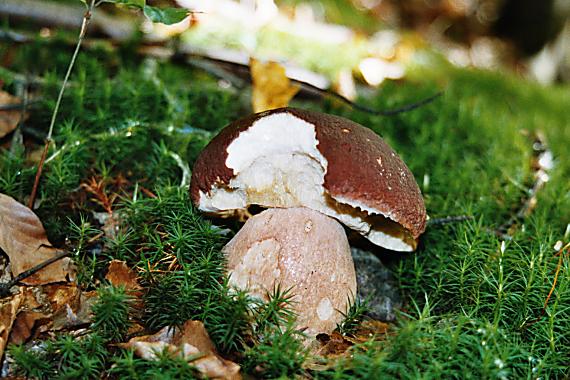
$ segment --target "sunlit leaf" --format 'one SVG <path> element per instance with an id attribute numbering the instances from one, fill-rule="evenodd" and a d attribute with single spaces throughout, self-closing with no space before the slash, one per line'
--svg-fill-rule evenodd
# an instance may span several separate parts
<path id="1" fill-rule="evenodd" d="M 146 4 L 146 0 L 105 0 L 105 2 L 119 4 L 123 4 L 129 6 L 136 7 L 142 9 L 144 8 Z"/>
<path id="2" fill-rule="evenodd" d="M 285 73 L 285 68 L 276 62 L 270 62 L 264 63 L 252 58 L 250 61 L 250 67 L 253 84 L 252 104 L 254 112 L 258 112 L 287 106 L 289 102 L 298 91 L 300 87 L 293 85 Z"/>
<path id="3" fill-rule="evenodd" d="M 174 24 L 179 22 L 183 20 L 187 17 L 189 13 L 187 9 L 179 8 L 160 8 L 149 6 L 144 6 L 144 14 L 153 22 L 161 23 L 166 24 Z"/>

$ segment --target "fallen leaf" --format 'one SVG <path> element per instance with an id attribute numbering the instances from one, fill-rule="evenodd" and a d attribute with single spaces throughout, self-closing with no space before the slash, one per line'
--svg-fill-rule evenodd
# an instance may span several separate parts
<path id="1" fill-rule="evenodd" d="M 258 112 L 287 106 L 289 102 L 298 91 L 300 86 L 290 84 L 290 80 L 285 74 L 285 68 L 279 64 L 271 61 L 266 63 L 261 62 L 251 57 L 250 62 L 250 68 L 253 85 L 252 104 L 254 112 Z"/>
<path id="2" fill-rule="evenodd" d="M 42 304 L 49 303 L 53 312 L 61 309 L 66 305 L 71 305 L 75 309 L 79 304 L 80 299 L 82 292 L 75 282 L 70 284 L 54 284 L 43 286 L 42 291 L 37 297 L 43 299 Z"/>
<path id="3" fill-rule="evenodd" d="M 112 260 L 109 265 L 107 275 L 104 277 L 114 286 L 123 286 L 129 295 L 133 297 L 133 307 L 136 309 L 142 309 L 144 306 L 144 302 L 142 301 L 143 291 L 137 280 L 137 275 L 135 271 L 128 267 L 125 261 L 116 260 Z"/>
<path id="4" fill-rule="evenodd" d="M 24 297 L 22 294 L 16 294 L 14 296 L 0 300 L 0 359 L 3 355 L 3 353 L 6 346 L 11 329 L 17 314 L 17 312 Z"/>
<path id="5" fill-rule="evenodd" d="M 234 362 L 224 359 L 216 353 L 215 348 L 202 322 L 198 321 L 187 321 L 181 329 L 166 327 L 155 334 L 151 335 L 133 338 L 126 343 L 119 346 L 133 349 L 138 356 L 148 360 L 156 360 L 156 354 L 166 350 L 173 355 L 180 355 L 185 358 L 205 376 L 209 378 L 218 379 L 241 379 L 239 372 L 241 367 Z"/>
<path id="6" fill-rule="evenodd" d="M 36 324 L 40 325 L 42 320 L 46 320 L 48 317 L 44 313 L 31 311 L 24 311 L 18 313 L 11 330 L 9 338 L 10 343 L 19 345 L 26 342 L 33 335 Z"/>
<path id="7" fill-rule="evenodd" d="M 316 351 L 316 354 L 320 356 L 326 357 L 343 355 L 353 344 L 338 332 L 334 331 L 331 335 L 324 334 L 320 334 L 317 338 L 323 343 L 322 347 Z M 320 335 L 325 335 L 324 337 L 320 337 Z"/>
<path id="8" fill-rule="evenodd" d="M 355 344 L 362 343 L 369 341 L 373 336 L 376 340 L 380 340 L 386 336 L 389 332 L 391 325 L 387 323 L 378 320 L 370 319 L 362 322 L 359 326 L 354 336 L 346 336 L 345 338 L 349 341 Z"/>
<path id="9" fill-rule="evenodd" d="M 125 261 L 116 260 L 112 260 L 109 265 L 107 275 L 104 277 L 114 286 L 122 286 L 128 291 L 129 291 L 135 295 L 141 295 L 141 287 L 137 281 L 137 274 L 131 269 L 127 266 Z"/>
<path id="10" fill-rule="evenodd" d="M 43 286 L 25 287 L 21 288 L 20 293 L 22 297 L 12 329 L 9 338 L 9 343 L 19 344 L 27 342 L 30 338 L 34 338 L 47 331 L 53 331 L 65 328 L 75 328 L 76 326 L 86 324 L 90 319 L 90 315 L 85 316 L 85 314 L 82 310 L 88 302 L 82 301 L 82 294 L 80 288 L 75 284 L 51 284 Z M 79 313 L 83 318 L 77 317 Z"/>
<path id="11" fill-rule="evenodd" d="M 30 209 L 8 196 L 0 193 L 0 248 L 8 255 L 12 273 L 14 277 L 44 262 L 57 254 L 58 250 L 51 246 L 47 239 L 45 231 L 39 219 Z M 22 281 L 23 284 L 34 285 L 68 281 L 68 277 L 73 276 L 69 258 L 63 258 L 51 264 Z"/>
<path id="12" fill-rule="evenodd" d="M 0 111 L 0 138 L 4 137 L 15 129 L 18 125 L 20 121 L 22 116 L 22 112 L 17 109 L 14 110 Z M 20 99 L 7 93 L 3 91 L 0 91 L 0 106 L 6 106 L 21 103 Z"/>
<path id="13" fill-rule="evenodd" d="M 97 299 L 97 291 L 91 291 L 89 292 L 79 292 L 78 298 L 76 303 L 70 302 L 66 303 L 59 309 L 55 310 L 52 318 L 53 322 L 51 330 L 74 329 L 90 322 L 92 318 L 92 306 Z"/>

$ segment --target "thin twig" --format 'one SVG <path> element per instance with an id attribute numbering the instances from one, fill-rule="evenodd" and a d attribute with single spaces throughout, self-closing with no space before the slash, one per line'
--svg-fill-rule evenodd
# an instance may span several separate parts
<path id="1" fill-rule="evenodd" d="M 443 91 L 438 92 L 422 100 L 393 109 L 383 110 L 378 110 L 367 107 L 354 102 L 334 91 L 327 89 L 322 89 L 312 84 L 294 79 L 290 80 L 298 84 L 310 92 L 328 95 L 339 100 L 348 105 L 352 108 L 370 114 L 382 116 L 392 116 L 416 109 L 433 101 L 443 95 Z"/>
<path id="2" fill-rule="evenodd" d="M 82 43 L 86 33 L 87 27 L 91 18 L 91 14 L 94 6 L 94 0 L 92 0 L 89 7 L 85 13 L 83 19 L 79 36 L 77 44 L 75 50 L 73 54 L 61 88 L 57 99 L 50 123 L 48 134 L 46 138 L 47 142 L 51 141 L 54 126 L 59 109 L 63 96 L 65 90 L 65 86 L 68 81 L 72 71 Z"/>
<path id="3" fill-rule="evenodd" d="M 38 165 L 38 170 L 37 170 L 32 190 L 28 204 L 28 207 L 33 210 L 38 188 L 46 157 L 49 147 L 49 140 L 46 140 L 40 161 Z"/>
<path id="4" fill-rule="evenodd" d="M 332 90 L 322 88 L 311 83 L 290 77 L 290 81 L 300 86 L 303 90 L 321 97 L 326 96 L 330 96 L 339 100 L 354 109 L 359 111 L 381 116 L 392 116 L 413 110 L 432 102 L 443 95 L 443 91 L 438 92 L 422 100 L 393 109 L 381 110 L 370 108 L 352 101 L 338 93 Z M 241 62 L 235 62 L 215 57 L 211 57 L 206 54 L 201 54 L 194 52 L 173 52 L 172 55 L 175 59 L 180 60 L 180 58 L 187 56 L 191 58 L 197 58 L 220 64 L 229 64 L 240 69 L 249 71 L 249 65 Z M 223 79 L 227 79 L 227 75 L 224 74 L 225 69 L 215 71 L 208 68 L 199 67 Z M 188 60 L 190 64 L 197 65 Z M 250 75 L 249 80 L 251 79 Z"/>
<path id="5" fill-rule="evenodd" d="M 32 100 L 32 101 L 24 99 L 25 100 L 21 103 L 0 105 L 0 111 L 7 111 L 22 110 L 22 112 L 26 112 L 24 111 L 31 106 L 39 104 L 41 102 L 38 100 Z"/>
<path id="6" fill-rule="evenodd" d="M 465 215 L 462 215 L 458 216 L 451 216 L 440 218 L 436 218 L 430 219 L 427 221 L 427 225 L 431 226 L 442 225 L 453 223 L 463 222 L 464 221 L 473 220 L 474 218 L 473 216 Z"/>
<path id="7" fill-rule="evenodd" d="M 537 323 L 543 318 L 546 313 L 547 307 L 551 297 L 555 290 L 565 254 L 565 251 L 567 251 L 566 254 L 570 253 L 570 243 L 568 243 L 558 251 L 554 256 L 559 256 L 553 281 L 553 283 L 547 296 L 542 309 L 539 316 L 533 320 L 529 322 L 525 322 L 521 327 L 526 328 Z"/>
<path id="8" fill-rule="evenodd" d="M 17 285 L 22 281 L 36 273 L 51 264 L 65 257 L 69 256 L 69 252 L 60 251 L 57 254 L 41 263 L 21 273 L 9 282 L 4 284 L 0 284 L 0 298 L 4 298 L 10 295 L 10 290 L 13 286 Z"/>
<path id="9" fill-rule="evenodd" d="M 564 252 L 570 248 L 570 243 L 568 243 L 555 254 L 559 256 L 559 258 L 552 286 L 544 303 L 543 312 L 543 316 L 546 312 L 546 309 L 548 305 L 550 299 L 555 289 L 562 264 L 564 256 Z"/>
<path id="10" fill-rule="evenodd" d="M 86 34 L 87 29 L 95 4 L 95 0 L 91 0 L 91 1 L 83 17 L 80 33 L 76 47 L 70 62 L 53 111 L 47 136 L 45 140 L 45 144 L 41 159 L 38 165 L 38 168 L 28 205 L 30 209 L 33 209 L 41 176 L 43 169 L 47 152 L 51 143 L 53 131 L 56 119 L 66 86 L 74 66 L 77 57 Z"/>
<path id="11" fill-rule="evenodd" d="M 524 198 L 518 210 L 503 224 L 494 230 L 489 231 L 504 240 L 508 240 L 512 239 L 512 233 L 511 228 L 530 214 L 536 208 L 538 201 L 538 194 L 545 186 L 549 179 L 549 173 L 553 165 L 553 156 L 544 137 L 538 132 L 532 136 L 532 145 L 533 153 L 534 181 L 531 187 L 526 190 L 528 197 Z"/>

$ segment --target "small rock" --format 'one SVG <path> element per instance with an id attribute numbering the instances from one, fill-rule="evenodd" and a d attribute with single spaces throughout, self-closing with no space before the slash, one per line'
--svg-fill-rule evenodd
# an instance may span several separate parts
<path id="1" fill-rule="evenodd" d="M 369 309 L 367 315 L 374 319 L 382 321 L 395 321 L 395 310 L 401 307 L 401 297 L 396 282 L 391 273 L 373 253 L 356 248 L 351 247 L 351 251 L 356 271 L 357 285 L 357 292 L 358 298 L 362 301 L 369 297 L 368 304 Z"/>

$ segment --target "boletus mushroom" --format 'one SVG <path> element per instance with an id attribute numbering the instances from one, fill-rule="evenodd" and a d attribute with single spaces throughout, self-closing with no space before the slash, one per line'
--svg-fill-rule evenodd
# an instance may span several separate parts
<path id="1" fill-rule="evenodd" d="M 306 333 L 311 337 L 321 332 L 330 333 L 341 319 L 349 299 L 357 295 L 354 268 L 346 235 L 337 221 L 356 231 L 376 245 L 398 251 L 412 251 L 416 249 L 418 236 L 425 230 L 426 214 L 422 196 L 413 176 L 407 167 L 391 148 L 374 132 L 345 118 L 291 108 L 281 108 L 252 115 L 232 123 L 221 131 L 202 152 L 195 163 L 190 189 L 192 201 L 202 211 L 219 216 L 228 216 L 247 213 L 249 206 L 254 205 L 272 209 L 250 218 L 223 250 L 227 256 L 231 284 L 239 288 L 247 288 L 252 294 L 262 297 L 276 285 L 293 288 L 297 304 L 298 326 L 306 328 Z"/>

